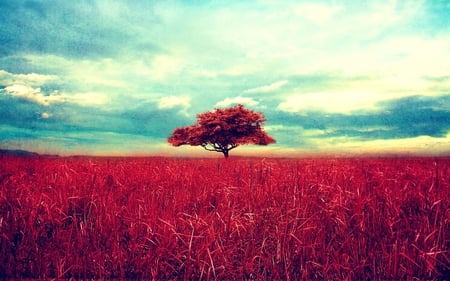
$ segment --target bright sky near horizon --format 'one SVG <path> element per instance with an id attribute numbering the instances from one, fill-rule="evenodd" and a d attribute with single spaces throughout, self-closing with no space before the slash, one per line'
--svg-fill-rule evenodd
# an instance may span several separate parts
<path id="1" fill-rule="evenodd" d="M 253 110 L 263 112 L 267 119 L 265 130 L 278 141 L 266 147 L 252 146 L 237 148 L 231 154 L 282 155 L 393 153 L 450 155 L 450 1 L 409 1 L 193 1 L 97 0 L 65 1 L 2 0 L 0 6 L 0 149 L 22 149 L 51 154 L 218 156 L 197 147 L 171 147 L 165 140 L 176 127 L 193 124 L 197 113 L 241 103 Z"/>

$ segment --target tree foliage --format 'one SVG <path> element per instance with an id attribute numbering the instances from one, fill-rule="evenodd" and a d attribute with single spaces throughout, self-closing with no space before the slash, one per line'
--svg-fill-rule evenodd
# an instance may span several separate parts
<path id="1" fill-rule="evenodd" d="M 274 139 L 264 132 L 262 125 L 266 120 L 262 113 L 250 110 L 239 104 L 233 107 L 222 109 L 216 109 L 211 112 L 207 112 L 197 115 L 197 122 L 191 126 L 181 127 L 174 130 L 172 134 L 167 141 L 174 146 L 188 145 L 195 146 L 200 146 L 209 151 L 222 152 L 227 159 L 229 151 L 241 145 L 247 144 L 266 145 L 276 142 Z"/>

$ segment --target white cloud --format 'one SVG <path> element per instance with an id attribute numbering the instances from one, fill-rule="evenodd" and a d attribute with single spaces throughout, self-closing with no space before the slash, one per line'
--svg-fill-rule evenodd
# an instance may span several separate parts
<path id="1" fill-rule="evenodd" d="M 190 104 L 191 98 L 186 96 L 166 96 L 168 97 L 163 97 L 159 99 L 158 104 L 158 108 L 161 109 L 169 109 L 177 107 L 181 107 L 185 109 L 190 107 Z"/>
<path id="2" fill-rule="evenodd" d="M 34 73 L 24 74 L 15 74 L 8 72 L 4 70 L 0 70 L 0 83 L 8 85 L 17 84 L 21 84 L 34 86 L 35 87 L 40 86 L 49 81 L 57 79 L 57 76 L 51 75 L 46 75 Z"/>
<path id="3" fill-rule="evenodd" d="M 356 154 L 384 154 L 405 154 L 420 155 L 435 154 L 437 155 L 450 152 L 450 137 L 439 137 L 421 136 L 409 138 L 391 139 L 360 140 L 356 138 L 341 136 L 343 137 L 323 138 L 319 138 L 311 140 L 322 153 L 336 153 L 343 154 L 347 153 Z"/>
<path id="4" fill-rule="evenodd" d="M 304 140 L 305 140 L 305 137 L 309 138 L 314 137 L 320 137 L 330 132 L 330 130 L 312 129 L 306 129 L 301 126 L 297 126 L 281 125 L 277 124 L 279 125 L 270 125 L 264 126 L 265 131 L 271 133 L 284 135 L 290 137 L 298 138 Z"/>
<path id="5" fill-rule="evenodd" d="M 431 76 L 442 76 L 447 75 L 450 71 L 450 58 L 449 54 L 450 44 L 450 36 L 436 37 L 431 39 L 414 36 L 406 36 L 388 40 L 380 44 L 380 54 L 382 53 L 382 49 L 389 50 L 389 54 L 397 55 L 399 58 L 392 61 L 392 62 L 389 66 L 389 71 L 404 75 L 413 78 L 424 75 Z"/>
<path id="6" fill-rule="evenodd" d="M 227 98 L 221 101 L 217 102 L 215 106 L 218 107 L 226 107 L 235 104 L 241 104 L 251 106 L 255 106 L 259 104 L 260 103 L 252 98 L 239 96 L 237 97 L 231 98 Z"/>
<path id="7" fill-rule="evenodd" d="M 50 118 L 51 116 L 52 115 L 46 112 L 44 112 L 41 114 L 41 118 L 46 119 Z"/>
<path id="8" fill-rule="evenodd" d="M 169 76 L 177 73 L 181 71 L 183 67 L 183 63 L 180 57 L 164 55 L 157 55 L 153 60 L 151 66 L 149 70 L 149 78 L 153 80 L 164 80 Z"/>
<path id="9" fill-rule="evenodd" d="M 391 98 L 388 96 L 384 96 L 378 93 L 361 90 L 354 90 L 356 91 L 340 92 L 321 92 L 301 94 L 297 94 L 289 96 L 282 102 L 278 105 L 278 109 L 287 112 L 291 112 L 300 113 L 308 111 L 323 111 L 328 112 L 348 114 L 359 110 L 368 111 L 378 110 L 377 103 Z"/>
<path id="10" fill-rule="evenodd" d="M 88 93 L 76 93 L 74 94 L 62 93 L 55 91 L 49 94 L 43 93 L 40 88 L 35 88 L 24 85 L 17 84 L 5 87 L 4 92 L 12 96 L 30 101 L 44 106 L 48 106 L 52 104 L 59 103 L 73 103 L 83 105 L 98 106 L 106 104 L 109 100 L 105 94 L 92 92 Z M 43 114 L 42 118 L 46 118 Z"/>
<path id="11" fill-rule="evenodd" d="M 245 90 L 244 93 L 250 93 L 248 94 L 255 93 L 267 93 L 275 91 L 279 89 L 288 83 L 288 81 L 286 80 L 280 80 L 282 81 L 278 81 L 271 84 L 258 87 Z"/>
<path id="12" fill-rule="evenodd" d="M 129 82 L 125 79 L 133 69 L 133 62 L 128 61 L 124 62 L 107 58 L 108 59 L 90 60 L 84 60 L 79 62 L 73 61 L 67 61 L 65 66 L 63 66 L 72 83 L 83 91 L 92 91 L 92 89 L 100 87 L 122 89 L 129 86 Z"/>
<path id="13" fill-rule="evenodd" d="M 69 102 L 76 103 L 81 105 L 85 105 L 98 106 L 106 104 L 110 101 L 107 95 L 103 93 L 97 92 L 88 92 L 86 93 L 77 93 L 69 95 L 70 94 L 65 94 L 65 99 Z"/>
<path id="14" fill-rule="evenodd" d="M 31 74 L 19 74 L 15 75 L 15 79 L 18 81 L 35 85 L 41 85 L 49 81 L 54 80 L 58 77 L 57 76 L 51 75 L 45 75 L 33 73 L 29 73 Z"/>
<path id="15" fill-rule="evenodd" d="M 28 84 L 32 85 L 37 86 L 44 84 L 46 82 L 57 79 L 57 76 L 51 75 L 46 75 L 34 73 L 22 74 L 16 74 L 5 71 L 0 69 L 0 82 L 6 84 Z"/>
<path id="16" fill-rule="evenodd" d="M 29 86 L 16 84 L 14 85 L 8 86 L 3 90 L 12 96 L 28 100 L 42 105 L 47 106 L 53 103 L 61 103 L 65 101 L 65 98 L 56 92 L 46 95 L 42 93 L 40 88 L 33 88 Z"/>
<path id="17" fill-rule="evenodd" d="M 337 66 L 335 71 L 349 75 L 373 74 L 381 76 L 398 75 L 414 80 L 418 77 L 429 76 L 440 76 L 447 75 L 450 70 L 450 56 L 447 54 L 450 47 L 450 37 L 438 36 L 432 39 L 416 36 L 397 36 L 396 38 L 392 38 L 370 44 L 362 48 L 351 48 L 347 51 L 343 51 L 335 54 L 331 53 L 318 61 L 318 65 L 322 68 L 329 66 Z"/>

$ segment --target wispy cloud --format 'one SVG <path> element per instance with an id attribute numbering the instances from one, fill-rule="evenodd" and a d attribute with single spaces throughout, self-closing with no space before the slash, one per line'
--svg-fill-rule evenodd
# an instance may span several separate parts
<path id="1" fill-rule="evenodd" d="M 18 84 L 23 84 L 33 86 L 38 86 L 56 79 L 57 77 L 54 75 L 47 75 L 34 73 L 20 74 L 14 74 L 0 69 L 0 83 L 5 85 Z"/>
<path id="2" fill-rule="evenodd" d="M 244 93 L 250 94 L 261 93 L 269 93 L 275 91 L 279 89 L 288 83 L 288 81 L 286 80 L 281 80 L 283 81 L 278 81 L 271 84 L 245 90 Z"/>
<path id="3" fill-rule="evenodd" d="M 109 101 L 105 94 L 92 92 L 88 93 L 76 93 L 72 94 L 62 93 L 55 91 L 48 93 L 43 93 L 40 88 L 33 88 L 29 86 L 16 84 L 9 86 L 5 87 L 3 91 L 8 94 L 14 97 L 27 100 L 44 106 L 48 106 L 53 104 L 70 103 L 78 104 L 86 106 L 91 106 L 95 105 L 97 106 L 106 104 Z"/>
<path id="4" fill-rule="evenodd" d="M 240 104 L 246 105 L 249 106 L 255 106 L 259 104 L 259 102 L 252 98 L 247 97 L 237 96 L 238 97 L 230 98 L 225 98 L 224 100 L 217 102 L 215 106 L 218 107 L 226 107 L 231 105 Z"/>
<path id="5" fill-rule="evenodd" d="M 191 99 L 190 97 L 182 96 L 169 96 L 167 97 L 163 97 L 159 99 L 158 104 L 158 108 L 161 109 L 169 109 L 177 107 L 180 107 L 184 109 L 190 107 L 190 103 Z"/>

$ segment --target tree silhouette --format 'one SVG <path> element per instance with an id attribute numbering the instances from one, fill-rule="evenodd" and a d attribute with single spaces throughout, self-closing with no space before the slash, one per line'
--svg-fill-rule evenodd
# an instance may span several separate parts
<path id="1" fill-rule="evenodd" d="M 182 127 L 175 129 L 168 139 L 169 143 L 177 147 L 183 145 L 200 146 L 209 151 L 221 152 L 227 159 L 229 155 L 229 151 L 241 145 L 247 144 L 266 145 L 275 143 L 275 139 L 266 134 L 261 126 L 266 120 L 262 113 L 247 109 L 240 104 L 233 107 L 222 109 L 216 109 L 211 112 L 207 112 L 197 115 L 197 122 L 191 126 Z"/>

